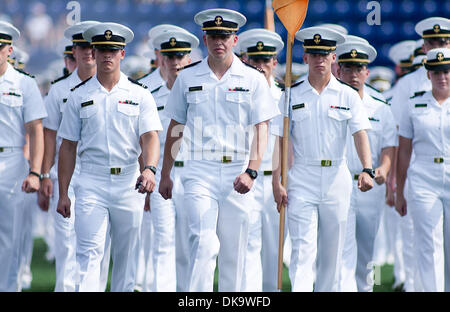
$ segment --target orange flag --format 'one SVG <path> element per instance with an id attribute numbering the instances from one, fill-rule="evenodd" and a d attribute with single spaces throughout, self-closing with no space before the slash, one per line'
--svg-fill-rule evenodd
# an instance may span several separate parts
<path id="1" fill-rule="evenodd" d="M 308 6 L 308 0 L 274 0 L 272 5 L 277 15 L 290 35 L 292 40 L 299 29 L 302 25 L 305 19 Z"/>

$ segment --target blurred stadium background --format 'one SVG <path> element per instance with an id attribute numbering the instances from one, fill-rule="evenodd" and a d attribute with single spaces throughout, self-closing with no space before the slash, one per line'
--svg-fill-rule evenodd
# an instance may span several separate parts
<path id="1" fill-rule="evenodd" d="M 367 22 L 367 15 L 372 11 L 367 8 L 368 0 L 311 0 L 303 28 L 323 23 L 332 23 L 339 24 L 347 28 L 350 34 L 366 38 L 378 51 L 378 56 L 372 66 L 386 66 L 394 68 L 394 63 L 387 57 L 391 45 L 403 40 L 420 40 L 414 29 L 415 24 L 422 19 L 432 16 L 450 16 L 450 0 L 380 0 L 381 14 L 381 24 L 370 26 Z M 244 14 L 249 21 L 240 31 L 264 26 L 265 0 L 251 0 L 245 1 L 229 0 L 78 0 L 80 7 L 80 19 L 116 22 L 129 26 L 135 33 L 135 40 L 127 46 L 127 55 L 144 56 L 149 50 L 148 43 L 148 31 L 151 27 L 163 23 L 175 24 L 184 28 L 201 38 L 202 34 L 201 29 L 193 21 L 194 15 L 201 10 L 218 7 L 236 10 Z M 35 75 L 40 83 L 47 83 L 61 76 L 63 72 L 63 53 L 65 46 L 72 43 L 63 36 L 71 10 L 67 8 L 69 0 L 42 0 L 38 1 L 20 0 L 0 0 L 0 19 L 13 23 L 21 32 L 21 38 L 15 45 L 28 53 L 29 57 L 25 70 Z M 48 225 L 45 214 L 36 208 L 36 214 L 39 225 L 33 232 L 36 238 L 32 264 L 33 280 L 30 291 L 53 291 L 54 283 L 54 264 L 51 253 L 43 239 L 48 229 L 42 228 Z M 384 265 L 381 269 L 381 285 L 375 287 L 375 291 L 392 291 L 393 278 L 391 265 Z M 301 63 L 302 51 L 301 44 L 296 40 L 294 47 L 294 62 Z M 275 29 L 286 41 L 286 30 L 275 15 Z M 207 53 L 202 43 L 195 57 L 199 58 Z M 291 289 L 285 269 L 283 290 Z M 279 63 L 285 63 L 285 50 L 279 54 Z M 144 62 L 149 69 L 149 58 Z"/>

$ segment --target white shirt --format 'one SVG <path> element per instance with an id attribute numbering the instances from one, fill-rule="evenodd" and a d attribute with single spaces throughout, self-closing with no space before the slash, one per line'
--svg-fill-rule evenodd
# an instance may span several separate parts
<path id="1" fill-rule="evenodd" d="M 391 106 L 392 112 L 398 125 L 400 123 L 401 117 L 407 108 L 407 104 L 410 99 L 410 97 L 414 96 L 415 92 L 426 91 L 431 90 L 432 86 L 430 81 L 427 76 L 427 69 L 423 66 L 417 70 L 402 77 L 396 84 L 394 95 L 391 101 Z"/>
<path id="2" fill-rule="evenodd" d="M 57 131 L 59 128 L 66 103 L 71 92 L 70 90 L 80 83 L 81 83 L 81 79 L 79 78 L 77 69 L 75 69 L 73 73 L 62 79 L 53 83 L 51 86 L 47 96 L 45 97 L 44 101 L 48 115 L 43 121 L 43 127 L 52 130 Z M 55 163 L 52 168 L 51 173 L 52 178 L 57 178 L 58 155 L 62 141 L 61 137 L 57 136 L 56 141 Z M 77 159 L 75 172 L 79 172 L 79 159 Z"/>
<path id="3" fill-rule="evenodd" d="M 74 90 L 69 96 L 58 133 L 62 138 L 72 141 L 80 141 L 78 152 L 82 163 L 87 162 L 91 164 L 109 167 L 124 166 L 136 163 L 141 151 L 139 140 L 141 135 L 150 131 L 162 131 L 162 126 L 158 116 L 156 105 L 152 96 L 148 90 L 134 83 L 130 82 L 125 74 L 121 73 L 119 81 L 109 93 L 99 82 L 96 75 Z"/>
<path id="4" fill-rule="evenodd" d="M 367 113 L 372 129 L 367 131 L 369 139 L 372 158 L 372 164 L 373 168 L 378 168 L 380 165 L 380 159 L 381 153 L 383 148 L 398 146 L 398 141 L 396 125 L 395 121 L 389 106 L 381 101 L 374 99 L 371 95 L 364 93 L 363 100 L 364 107 Z M 349 135 L 347 137 L 347 162 L 349 170 L 353 174 L 359 174 L 363 169 L 361 162 L 359 158 L 354 144 L 354 140 L 353 136 Z"/>
<path id="5" fill-rule="evenodd" d="M 39 89 L 35 80 L 27 75 L 16 70 L 9 64 L 7 64 L 7 69 L 4 74 L 0 78 L 0 147 L 23 147 L 25 144 L 25 124 L 32 121 L 45 118 L 47 114 Z"/>
<path id="6" fill-rule="evenodd" d="M 248 157 L 252 138 L 251 131 L 253 125 L 269 120 L 278 115 L 279 111 L 273 101 L 270 89 L 264 75 L 256 70 L 245 65 L 235 55 L 231 66 L 220 80 L 216 76 L 211 70 L 206 57 L 201 63 L 185 69 L 179 74 L 173 87 L 166 107 L 168 115 L 177 122 L 186 125 L 183 133 L 190 159 L 199 160 L 218 160 L 225 156 L 235 157 L 239 160 L 245 161 Z"/>
<path id="7" fill-rule="evenodd" d="M 313 161 L 328 160 L 342 160 L 345 156 L 347 129 L 353 134 L 359 130 L 372 129 L 359 94 L 352 88 L 338 81 L 332 74 L 330 81 L 320 95 L 310 84 L 308 78 L 298 85 L 291 88 L 291 94 L 289 106 L 290 126 L 290 136 L 292 141 L 294 153 L 294 160 L 300 159 Z M 272 132 L 279 136 L 283 137 L 283 116 L 278 116 L 273 122 Z M 284 95 L 279 102 L 280 110 L 284 111 Z"/>
<path id="8" fill-rule="evenodd" d="M 158 66 L 158 68 L 149 74 L 146 75 L 139 79 L 137 80 L 141 83 L 147 86 L 149 91 L 153 91 L 154 90 L 160 86 L 165 83 L 165 82 L 161 75 L 160 69 Z"/>
<path id="9" fill-rule="evenodd" d="M 433 96 L 431 90 L 421 96 L 417 96 L 407 102 L 406 108 L 402 116 L 399 127 L 399 135 L 412 140 L 414 154 L 417 156 L 430 156 L 430 162 L 436 156 L 450 157 L 450 97 L 440 105 L 439 105 Z"/>

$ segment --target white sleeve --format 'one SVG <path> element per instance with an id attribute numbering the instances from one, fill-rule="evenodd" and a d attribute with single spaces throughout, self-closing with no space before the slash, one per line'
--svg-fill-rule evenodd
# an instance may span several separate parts
<path id="1" fill-rule="evenodd" d="M 182 83 L 182 79 L 183 75 L 178 76 L 172 88 L 165 107 L 166 115 L 170 118 L 181 124 L 186 124 L 187 120 L 187 103 L 184 92 L 184 87 Z"/>
<path id="2" fill-rule="evenodd" d="M 63 104 L 58 102 L 56 87 L 51 87 L 48 94 L 44 100 L 45 105 L 48 115 L 43 121 L 43 126 L 48 129 L 52 130 L 57 131 L 61 122 L 61 118 L 60 105 Z M 61 101 L 63 99 L 58 99 Z"/>
<path id="3" fill-rule="evenodd" d="M 405 138 L 412 139 L 414 135 L 414 131 L 409 108 L 410 106 L 410 102 L 408 101 L 407 105 L 405 105 L 406 109 L 404 109 L 400 119 L 399 126 L 399 136 L 401 136 Z"/>
<path id="4" fill-rule="evenodd" d="M 273 98 L 272 93 L 268 84 L 263 74 L 257 73 L 255 84 L 255 88 L 252 95 L 252 100 L 251 119 L 250 124 L 254 125 L 264 121 L 270 120 L 276 116 L 280 115 L 280 111 Z"/>
<path id="5" fill-rule="evenodd" d="M 24 122 L 26 123 L 31 121 L 46 118 L 47 114 L 43 100 L 36 82 L 34 79 L 27 77 L 27 79 L 24 79 L 23 97 L 24 115 Z"/>
<path id="6" fill-rule="evenodd" d="M 148 89 L 144 89 L 143 92 L 141 104 L 140 108 L 139 123 L 139 136 L 147 132 L 152 131 L 161 131 L 163 130 L 157 109 L 156 104 L 153 97 Z"/>
<path id="7" fill-rule="evenodd" d="M 58 136 L 71 141 L 79 141 L 81 138 L 81 120 L 78 105 L 76 104 L 80 105 L 80 103 L 76 103 L 75 97 L 72 92 L 68 98 L 65 108 L 64 112 L 58 132 Z"/>
<path id="8" fill-rule="evenodd" d="M 348 98 L 350 109 L 351 107 L 352 116 L 349 120 L 348 125 L 350 131 L 352 135 L 357 132 L 361 130 L 367 130 L 372 129 L 370 122 L 368 118 L 368 115 L 363 105 L 363 103 L 357 91 L 348 93 Z"/>
<path id="9" fill-rule="evenodd" d="M 391 147 L 396 146 L 398 146 L 398 138 L 397 127 L 392 113 L 389 107 L 385 106 L 383 111 L 385 118 L 384 116 L 383 133 L 382 144 L 381 148 Z"/>
<path id="10" fill-rule="evenodd" d="M 278 110 L 283 113 L 278 115 L 272 119 L 271 130 L 271 134 L 281 137 L 283 137 L 284 114 L 284 109 L 285 97 L 284 91 L 278 103 Z"/>

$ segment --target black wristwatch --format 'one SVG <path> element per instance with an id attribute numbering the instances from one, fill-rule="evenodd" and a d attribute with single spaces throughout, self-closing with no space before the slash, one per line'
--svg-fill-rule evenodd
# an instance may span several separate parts
<path id="1" fill-rule="evenodd" d="M 156 175 L 156 171 L 157 171 L 156 167 L 152 166 L 146 166 L 145 165 L 144 170 L 147 169 L 148 169 L 154 173 L 154 175 Z"/>
<path id="2" fill-rule="evenodd" d="M 256 170 L 253 170 L 249 168 L 247 168 L 245 172 L 245 173 L 249 174 L 249 175 L 254 181 L 257 178 L 258 174 Z"/>
<path id="3" fill-rule="evenodd" d="M 361 171 L 364 172 L 365 172 L 369 174 L 371 178 L 375 178 L 375 170 L 374 170 L 371 168 L 365 168 Z"/>

